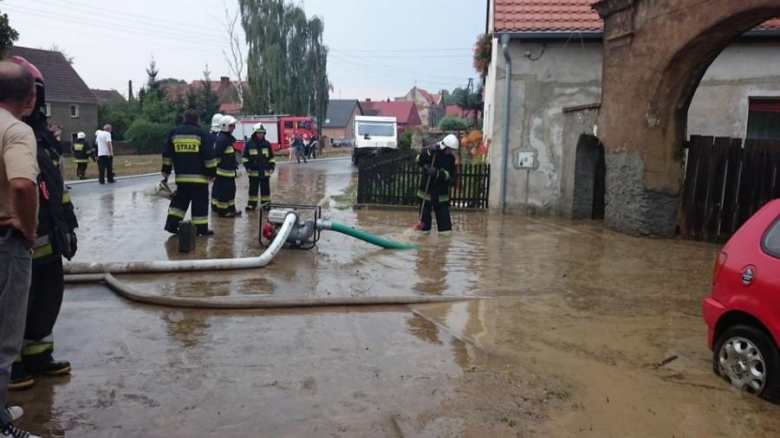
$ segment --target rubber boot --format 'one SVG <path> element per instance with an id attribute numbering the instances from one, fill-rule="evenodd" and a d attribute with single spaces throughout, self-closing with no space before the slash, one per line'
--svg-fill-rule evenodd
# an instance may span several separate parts
<path id="1" fill-rule="evenodd" d="M 25 366 L 23 361 L 18 361 L 13 363 L 12 367 L 11 376 L 8 386 L 8 390 L 13 391 L 17 391 L 30 389 L 34 384 L 34 379 L 32 374 L 30 374 Z"/>
<path id="2" fill-rule="evenodd" d="M 39 354 L 27 356 L 23 356 L 24 365 L 31 374 L 38 375 L 40 374 L 52 376 L 60 376 L 70 374 L 71 370 L 71 364 L 67 361 L 59 361 L 54 359 L 50 351 Z"/>

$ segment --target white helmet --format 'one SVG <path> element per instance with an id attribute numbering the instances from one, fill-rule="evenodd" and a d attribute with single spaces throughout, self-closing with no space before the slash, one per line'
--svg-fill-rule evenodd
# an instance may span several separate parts
<path id="1" fill-rule="evenodd" d="M 212 118 L 211 126 L 211 130 L 216 132 L 220 130 L 221 128 L 221 121 L 224 116 L 221 114 L 215 114 Z"/>
<path id="2" fill-rule="evenodd" d="M 86 139 L 86 134 L 83 132 L 79 132 L 77 135 L 77 139 Z"/>
<path id="3" fill-rule="evenodd" d="M 228 115 L 223 117 L 222 118 L 220 122 L 220 130 L 223 132 L 229 132 L 229 128 L 231 125 L 235 126 L 237 122 L 237 120 L 233 117 Z"/>
<path id="4" fill-rule="evenodd" d="M 266 134 L 267 131 L 262 123 L 258 123 L 254 125 L 253 129 L 253 133 L 261 133 Z"/>
<path id="5" fill-rule="evenodd" d="M 449 134 L 441 141 L 438 144 L 441 149 L 449 148 L 455 150 L 459 150 L 460 142 L 457 137 L 453 134 Z"/>

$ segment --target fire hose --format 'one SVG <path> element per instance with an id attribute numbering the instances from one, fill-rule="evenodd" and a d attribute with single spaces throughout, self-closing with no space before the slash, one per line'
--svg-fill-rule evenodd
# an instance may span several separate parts
<path id="1" fill-rule="evenodd" d="M 475 297 L 415 296 L 332 297 L 319 297 L 282 299 L 250 297 L 221 298 L 217 299 L 162 296 L 138 291 L 119 280 L 112 274 L 149 273 L 248 269 L 262 268 L 268 265 L 278 253 L 290 235 L 297 222 L 297 215 L 291 212 L 287 214 L 279 231 L 271 244 L 260 256 L 247 258 L 180 261 L 167 261 L 112 263 L 69 263 L 64 266 L 66 284 L 104 283 L 114 292 L 131 301 L 146 304 L 179 308 L 222 309 L 262 309 L 366 306 L 393 305 L 405 305 L 453 302 L 480 299 Z M 337 223 L 328 223 L 327 229 L 358 236 L 362 239 L 386 247 L 404 246 Z"/>

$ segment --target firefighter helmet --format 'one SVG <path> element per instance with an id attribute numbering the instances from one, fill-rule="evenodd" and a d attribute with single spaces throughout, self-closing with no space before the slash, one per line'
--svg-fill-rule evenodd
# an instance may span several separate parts
<path id="1" fill-rule="evenodd" d="M 266 134 L 267 132 L 263 124 L 262 123 L 258 123 L 254 125 L 253 129 L 253 133 L 259 133 Z"/>
<path id="2" fill-rule="evenodd" d="M 441 141 L 438 144 L 441 149 L 450 148 L 448 149 L 458 150 L 459 146 L 460 146 L 460 142 L 457 137 L 453 134 L 449 134 Z"/>
<path id="3" fill-rule="evenodd" d="M 77 135 L 77 139 L 86 139 L 86 134 L 83 132 L 79 132 Z"/>
<path id="4" fill-rule="evenodd" d="M 220 130 L 223 132 L 228 132 L 230 131 L 229 127 L 231 126 L 235 126 L 237 122 L 237 120 L 233 117 L 228 115 L 223 117 L 220 122 Z"/>
<path id="5" fill-rule="evenodd" d="M 221 121 L 224 116 L 223 115 L 218 113 L 219 114 L 216 114 L 212 117 L 211 128 L 212 131 L 219 131 L 221 128 Z"/>
<path id="6" fill-rule="evenodd" d="M 10 61 L 20 65 L 30 72 L 34 79 L 34 80 L 38 81 L 42 83 L 45 82 L 43 76 L 38 68 L 34 65 L 24 58 L 20 56 L 13 56 L 8 58 L 8 61 Z"/>

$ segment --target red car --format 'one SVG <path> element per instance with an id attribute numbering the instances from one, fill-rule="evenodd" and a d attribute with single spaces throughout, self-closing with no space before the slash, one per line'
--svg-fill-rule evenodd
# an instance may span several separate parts
<path id="1" fill-rule="evenodd" d="M 780 344 L 780 200 L 775 200 L 766 205 L 738 230 L 725 246 L 717 258 L 713 270 L 713 285 L 711 294 L 703 301 L 703 317 L 708 326 L 708 342 L 713 354 L 713 364 L 714 372 L 739 389 L 773 402 L 780 402 L 780 356 L 778 348 Z"/>

